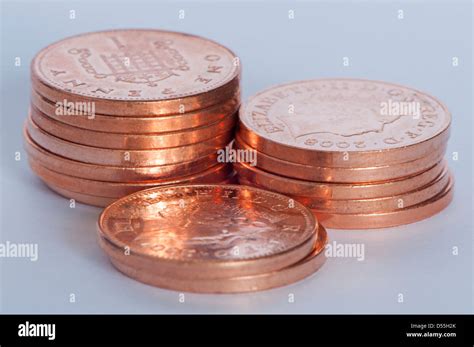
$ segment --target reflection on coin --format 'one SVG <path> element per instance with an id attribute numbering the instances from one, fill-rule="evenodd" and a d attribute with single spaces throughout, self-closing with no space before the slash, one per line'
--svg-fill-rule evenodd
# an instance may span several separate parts
<path id="1" fill-rule="evenodd" d="M 106 240 L 100 238 L 99 242 L 104 250 L 106 251 L 115 267 L 128 276 L 145 283 L 164 288 L 176 290 L 203 293 L 233 293 L 255 291 L 263 290 L 290 284 L 298 281 L 314 273 L 324 264 L 326 257 L 323 251 L 327 241 L 327 234 L 325 229 L 319 224 L 317 240 L 310 254 L 298 262 L 287 267 L 272 272 L 243 276 L 224 278 L 217 278 L 205 279 L 195 278 L 191 279 L 172 277 L 166 277 L 154 271 L 155 267 L 150 269 L 132 265 L 125 261 L 120 251 L 115 250 Z"/>
<path id="2" fill-rule="evenodd" d="M 445 167 L 445 162 L 435 165 L 423 173 L 396 180 L 380 182 L 350 184 L 352 183 L 327 183 L 306 181 L 288 178 L 269 173 L 250 166 L 244 163 L 237 163 L 233 165 L 239 175 L 239 181 L 245 184 L 255 185 L 262 188 L 278 192 L 282 194 L 308 197 L 314 199 L 319 199 L 323 203 L 322 199 L 333 200 L 364 199 L 385 197 L 398 195 L 415 190 L 430 183 L 438 177 Z M 332 204 L 329 200 L 326 204 Z"/>
<path id="3" fill-rule="evenodd" d="M 302 203 L 307 207 L 316 211 L 346 214 L 355 214 L 393 211 L 412 206 L 423 202 L 430 199 L 438 194 L 445 189 L 448 184 L 451 176 L 446 168 L 435 180 L 425 185 L 418 188 L 399 195 L 387 196 L 377 198 L 355 199 L 321 199 L 306 197 L 293 197 L 298 201 Z"/>
<path id="4" fill-rule="evenodd" d="M 88 146 L 115 149 L 133 150 L 136 149 L 158 149 L 183 146 L 192 144 L 204 141 L 231 130 L 234 127 L 237 116 L 233 114 L 228 115 L 223 119 L 207 125 L 187 130 L 182 130 L 178 132 L 165 132 L 154 134 L 127 134 L 107 132 L 101 132 L 79 128 L 60 122 L 50 118 L 40 111 L 32 107 L 30 110 L 31 119 L 42 129 L 52 135 L 67 141 Z"/>
<path id="5" fill-rule="evenodd" d="M 55 102 L 65 99 L 72 102 L 94 102 L 95 111 L 100 114 L 124 116 L 144 116 L 177 114 L 204 108 L 230 98 L 238 87 L 240 70 L 240 65 L 234 54 L 226 48 L 210 40 L 187 34 L 156 30 L 115 30 L 89 33 L 70 37 L 52 44 L 39 52 L 33 61 L 31 67 L 33 87 L 43 96 Z"/>
<path id="6" fill-rule="evenodd" d="M 308 255 L 313 247 L 316 237 L 317 224 L 310 210 L 292 199 L 278 194 L 251 187 L 232 185 L 185 185 L 144 190 L 120 199 L 106 208 L 99 219 L 99 235 L 119 249 L 129 249 L 131 254 L 141 257 L 143 268 L 155 268 L 155 274 L 190 279 L 197 278 L 220 278 L 242 276 L 270 272 L 291 265 Z"/>
<path id="7" fill-rule="evenodd" d="M 57 186 L 50 182 L 44 181 L 44 182 L 50 189 L 59 194 L 69 199 L 73 199 L 77 202 L 83 203 L 89 205 L 100 207 L 106 207 L 118 199 L 116 198 L 106 197 L 80 193 L 68 190 Z M 220 182 L 214 182 L 217 184 L 234 184 L 235 180 L 232 174 L 224 180 Z"/>
<path id="8" fill-rule="evenodd" d="M 232 167 L 228 164 L 218 164 L 194 175 L 161 180 L 157 179 L 153 180 L 138 182 L 108 182 L 85 179 L 66 175 L 51 170 L 37 163 L 33 158 L 29 158 L 29 164 L 31 168 L 41 179 L 54 185 L 75 192 L 100 196 L 118 198 L 135 192 L 141 190 L 158 186 L 181 184 L 194 182 L 197 183 L 215 183 L 220 182 L 227 178 L 232 173 Z"/>
<path id="9" fill-rule="evenodd" d="M 40 95 L 33 89 L 31 92 L 31 100 L 32 106 L 52 118 L 67 124 L 80 128 L 98 131 L 136 134 L 141 133 L 145 134 L 178 131 L 206 125 L 221 120 L 227 116 L 236 112 L 240 104 L 240 95 L 238 92 L 230 99 L 218 104 L 191 112 L 168 116 L 150 117 L 133 117 L 127 116 L 121 117 L 117 116 L 94 114 L 93 116 L 86 114 L 81 114 L 73 110 L 72 115 L 67 112 L 57 112 L 57 108 L 56 104 Z"/>
<path id="10" fill-rule="evenodd" d="M 240 137 L 252 147 L 268 155 L 292 162 L 316 166 L 339 167 L 369 167 L 404 162 L 420 158 L 434 148 L 439 148 L 448 138 L 451 119 L 450 113 L 443 104 L 431 96 L 413 89 L 389 83 L 354 79 L 324 79 L 296 82 L 278 86 L 262 92 L 252 97 L 240 111 Z M 398 105 L 398 109 L 394 110 L 393 105 Z"/>
<path id="11" fill-rule="evenodd" d="M 445 189 L 437 195 L 428 200 L 413 206 L 408 207 L 397 210 L 385 212 L 383 211 L 377 211 L 367 214 L 346 214 L 326 213 L 319 211 L 314 211 L 317 217 L 327 228 L 346 229 L 366 229 L 383 228 L 407 224 L 419 221 L 432 216 L 447 207 L 451 201 L 453 196 L 453 177 Z"/>
<path id="12" fill-rule="evenodd" d="M 60 139 L 46 132 L 37 126 L 29 116 L 27 123 L 27 130 L 32 140 L 45 149 L 56 154 L 73 160 L 100 165 L 139 167 L 166 165 L 187 161 L 191 161 L 216 152 L 217 150 L 226 146 L 231 140 L 233 136 L 233 132 L 225 133 L 205 141 L 185 146 L 160 149 L 150 150 L 128 150 L 108 149 L 77 144 Z"/>
<path id="13" fill-rule="evenodd" d="M 138 167 L 110 166 L 91 164 L 73 160 L 57 155 L 42 148 L 33 142 L 25 128 L 23 134 L 25 148 L 29 156 L 43 166 L 53 171 L 60 172 L 66 175 L 94 180 L 112 182 L 132 182 L 161 179 L 167 179 L 175 177 L 192 175 L 202 171 L 213 166 L 217 163 L 217 153 L 213 153 L 195 160 L 174 164 L 158 166 Z"/>
<path id="14" fill-rule="evenodd" d="M 442 160 L 446 150 L 446 143 L 442 143 L 439 148 L 433 148 L 421 158 L 406 162 L 382 166 L 342 168 L 322 167 L 300 164 L 287 161 L 269 156 L 261 152 L 254 150 L 240 139 L 238 133 L 232 146 L 237 150 L 255 151 L 256 155 L 256 159 L 257 167 L 265 171 L 279 175 L 302 180 L 319 182 L 352 183 L 363 183 L 384 181 L 397 179 L 411 176 L 429 169 Z"/>

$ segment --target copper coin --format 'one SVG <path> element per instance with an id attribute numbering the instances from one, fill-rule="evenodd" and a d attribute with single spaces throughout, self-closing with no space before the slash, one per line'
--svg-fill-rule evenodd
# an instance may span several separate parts
<path id="1" fill-rule="evenodd" d="M 449 205 L 453 197 L 453 178 L 451 177 L 450 183 L 442 192 L 428 200 L 413 206 L 397 210 L 385 212 L 381 211 L 365 214 L 349 214 L 325 213 L 318 211 L 314 211 L 319 220 L 328 228 L 341 229 L 373 229 L 391 227 L 412 223 L 419 221 L 432 216 L 441 211 Z"/>
<path id="2" fill-rule="evenodd" d="M 45 181 L 62 188 L 80 193 L 100 196 L 117 198 L 148 188 L 159 186 L 180 184 L 189 183 L 217 183 L 227 178 L 232 171 L 232 167 L 228 164 L 219 164 L 204 171 L 190 176 L 177 177 L 172 179 L 159 179 L 137 182 L 110 182 L 91 180 L 70 176 L 57 172 L 51 170 L 39 164 L 33 158 L 29 158 L 29 163 L 31 168 L 37 175 Z"/>
<path id="3" fill-rule="evenodd" d="M 89 205 L 99 207 L 105 207 L 117 200 L 117 198 L 103 197 L 86 194 L 70 191 L 66 189 L 56 186 L 54 184 L 43 181 L 50 189 L 59 194 L 69 199 L 72 199 L 78 202 Z"/>
<path id="4" fill-rule="evenodd" d="M 50 189 L 59 194 L 69 199 L 73 199 L 77 202 L 93 206 L 101 207 L 105 207 L 117 200 L 117 198 L 105 197 L 87 194 L 71 191 L 54 185 L 54 184 L 44 181 L 43 181 Z M 220 182 L 216 182 L 216 184 L 223 184 L 221 185 L 230 184 L 234 184 L 234 178 L 232 174 L 224 180 Z"/>
<path id="5" fill-rule="evenodd" d="M 251 98 L 245 106 L 241 108 L 239 133 L 242 139 L 252 147 L 268 155 L 292 162 L 321 167 L 372 167 L 404 162 L 419 159 L 448 140 L 451 118 L 450 113 L 444 105 L 433 97 L 413 89 L 389 83 L 354 79 L 322 79 L 297 82 L 281 85 L 262 92 Z"/>
<path id="6" fill-rule="evenodd" d="M 217 154 L 215 153 L 199 158 L 197 160 L 168 165 L 157 166 L 139 167 L 105 166 L 85 163 L 68 159 L 57 155 L 42 148 L 32 141 L 25 129 L 24 134 L 24 142 L 27 153 L 40 164 L 54 171 L 62 173 L 71 176 L 101 181 L 118 182 L 122 182 L 127 181 L 132 182 L 159 179 L 163 179 L 180 176 L 193 175 L 217 164 Z"/>
<path id="7" fill-rule="evenodd" d="M 50 118 L 33 106 L 30 109 L 30 115 L 33 121 L 42 129 L 48 133 L 64 140 L 76 143 L 94 147 L 131 150 L 136 149 L 157 149 L 183 146 L 200 142 L 210 139 L 218 135 L 232 130 L 235 125 L 237 117 L 235 114 L 226 116 L 224 119 L 211 124 L 196 128 L 174 132 L 166 132 L 154 134 L 123 134 L 107 132 L 101 132 L 79 128 L 60 122 Z"/>
<path id="8" fill-rule="evenodd" d="M 342 168 L 320 167 L 294 163 L 269 156 L 261 152 L 254 150 L 256 157 L 257 167 L 266 171 L 283 176 L 309 181 L 324 182 L 347 183 L 359 183 L 383 181 L 396 179 L 413 175 L 424 171 L 432 167 L 443 159 L 446 149 L 446 143 L 442 143 L 440 148 L 435 148 L 431 151 L 421 158 L 406 162 L 390 165 L 359 168 L 355 167 L 351 168 Z M 241 140 L 238 133 L 233 144 L 236 151 L 241 150 L 252 151 L 253 149 Z"/>
<path id="9" fill-rule="evenodd" d="M 120 117 L 107 115 L 93 114 L 95 115 L 82 114 L 76 111 L 71 114 L 62 110 L 60 113 L 56 104 L 46 99 L 33 90 L 31 91 L 31 103 L 39 110 L 50 117 L 67 124 L 84 129 L 107 132 L 143 134 L 178 131 L 202 126 L 216 122 L 237 111 L 240 104 L 239 93 L 230 99 L 218 104 L 192 112 L 168 116 L 152 117 Z M 64 105 L 64 101 L 61 102 L 59 106 Z"/>
<path id="10" fill-rule="evenodd" d="M 391 211 L 415 205 L 427 200 L 435 196 L 445 189 L 449 182 L 450 177 L 447 168 L 433 181 L 423 186 L 411 191 L 398 195 L 367 199 L 341 199 L 337 200 L 329 199 L 321 199 L 306 197 L 293 197 L 298 201 L 302 203 L 310 209 L 323 212 L 347 214 L 372 213 L 378 211 Z"/>
<path id="11" fill-rule="evenodd" d="M 101 181 L 118 182 L 123 182 L 127 181 L 132 182 L 159 179 L 163 179 L 180 176 L 192 175 L 202 171 L 217 164 L 217 154 L 215 153 L 200 158 L 196 160 L 169 165 L 142 167 L 133 167 L 109 166 L 90 164 L 72 160 L 59 156 L 40 147 L 30 138 L 25 128 L 24 130 L 24 144 L 28 155 L 40 164 L 53 171 L 59 172 L 71 176 Z"/>
<path id="12" fill-rule="evenodd" d="M 65 99 L 74 103 L 93 102 L 97 113 L 121 116 L 148 116 L 178 114 L 184 112 L 189 112 L 210 106 L 231 98 L 239 86 L 240 64 L 233 52 L 219 44 L 204 38 L 183 33 L 146 29 L 116 30 L 88 33 L 67 38 L 52 44 L 40 51 L 34 59 L 31 66 L 32 85 L 39 93 L 54 102 Z"/>
<path id="13" fill-rule="evenodd" d="M 334 183 L 312 182 L 288 178 L 269 173 L 243 163 L 235 163 L 234 167 L 238 174 L 239 182 L 256 186 L 278 192 L 282 194 L 297 196 L 304 196 L 314 198 L 337 200 L 358 199 L 365 199 L 392 196 L 402 194 L 414 190 L 427 184 L 435 179 L 443 170 L 446 164 L 442 162 L 423 172 L 423 173 L 395 180 L 370 183 Z"/>
<path id="14" fill-rule="evenodd" d="M 224 278 L 270 272 L 290 265 L 305 257 L 310 253 L 316 239 L 317 223 L 310 210 L 298 203 L 282 195 L 250 187 L 235 185 L 184 185 L 178 186 L 148 189 L 120 199 L 106 208 L 101 215 L 99 221 L 99 235 L 119 249 L 128 249 L 130 254 L 140 257 L 143 268 L 154 268 L 157 275 L 183 278 L 188 281 L 198 278 Z M 123 261 L 127 262 L 127 255 L 123 254 Z"/>
<path id="15" fill-rule="evenodd" d="M 100 239 L 99 241 L 103 248 L 109 255 L 112 263 L 119 271 L 132 278 L 145 283 L 158 287 L 181 291 L 201 293 L 233 293 L 259 291 L 291 284 L 301 280 L 316 272 L 324 263 L 326 259 L 324 252 L 324 248 L 327 242 L 327 234 L 325 229 L 320 224 L 318 232 L 318 237 L 313 249 L 309 255 L 295 264 L 276 271 L 260 274 L 225 278 L 203 279 L 192 279 L 178 278 L 173 276 L 165 277 L 158 273 L 152 268 L 135 267 L 123 261 L 123 257 L 117 256 L 117 252 L 110 245 L 106 240 Z"/>
<path id="16" fill-rule="evenodd" d="M 32 140 L 45 149 L 58 155 L 74 160 L 92 164 L 117 166 L 136 167 L 142 167 L 166 165 L 195 160 L 202 157 L 216 152 L 218 149 L 223 148 L 230 142 L 233 136 L 232 132 L 225 133 L 208 140 L 198 143 L 185 146 L 161 149 L 145 150 L 129 150 L 107 149 L 82 145 L 60 139 L 44 131 L 35 124 L 29 116 L 27 123 L 27 130 Z"/>

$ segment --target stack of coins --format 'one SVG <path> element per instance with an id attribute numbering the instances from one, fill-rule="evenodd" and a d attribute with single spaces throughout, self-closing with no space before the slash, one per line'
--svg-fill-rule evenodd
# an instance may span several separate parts
<path id="1" fill-rule="evenodd" d="M 389 83 L 350 79 L 326 79 L 297 82 L 278 86 L 257 94 L 241 109 L 239 128 L 234 146 L 237 150 L 256 151 L 256 163 L 237 163 L 235 167 L 238 173 L 240 183 L 253 185 L 288 195 L 311 208 L 326 227 L 352 229 L 389 227 L 421 220 L 438 212 L 448 205 L 452 198 L 453 180 L 443 160 L 449 135 L 451 117 L 445 106 L 433 97 L 413 89 Z"/>
<path id="2" fill-rule="evenodd" d="M 217 161 L 217 151 L 225 147 L 232 139 L 240 101 L 240 67 L 238 59 L 230 50 L 210 40 L 186 34 L 154 30 L 116 30 L 79 35 L 54 43 L 38 53 L 31 65 L 32 88 L 30 109 L 24 132 L 25 143 L 31 168 L 48 186 L 60 194 L 88 204 L 103 206 L 127 194 L 150 187 L 191 182 L 204 183 L 226 183 L 232 180 L 232 166 Z"/>
<path id="3" fill-rule="evenodd" d="M 104 210 L 99 219 L 99 243 L 117 269 L 127 275 L 142 282 L 160 287 L 183 291 L 214 293 L 226 293 L 256 291 L 289 284 L 312 274 L 322 266 L 326 258 L 323 251 L 327 241 L 326 231 L 318 223 L 309 209 L 288 197 L 275 193 L 251 187 L 235 185 L 184 185 L 180 186 L 151 188 L 119 199 Z"/>

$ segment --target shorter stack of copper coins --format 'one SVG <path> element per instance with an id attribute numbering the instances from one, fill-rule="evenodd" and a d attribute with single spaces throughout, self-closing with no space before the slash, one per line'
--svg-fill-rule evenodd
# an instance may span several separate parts
<path id="1" fill-rule="evenodd" d="M 230 50 L 212 41 L 191 35 L 154 30 L 119 30 L 85 34 L 69 38 L 50 45 L 37 54 L 31 65 L 32 90 L 29 117 L 25 125 L 24 138 L 31 168 L 53 190 L 67 197 L 93 205 L 104 206 L 120 197 L 150 187 L 194 182 L 201 183 L 226 183 L 232 180 L 232 166 L 217 161 L 217 152 L 231 142 L 240 102 L 239 80 L 240 76 L 239 61 Z"/>
<path id="2" fill-rule="evenodd" d="M 327 242 L 327 234 L 308 208 L 288 197 L 256 188 L 236 185 L 183 185 L 179 186 L 153 188 L 138 192 L 118 200 L 103 210 L 98 223 L 99 243 L 117 269 L 132 278 L 155 286 L 182 291 L 213 293 L 226 293 L 256 291 L 286 285 L 302 279 L 317 271 L 325 262 L 324 248 Z"/>
<path id="3" fill-rule="evenodd" d="M 452 198 L 453 180 L 443 159 L 448 141 L 451 117 L 445 106 L 433 97 L 407 87 L 381 82 L 347 79 L 327 79 L 298 82 L 279 86 L 260 93 L 253 97 L 241 111 L 239 129 L 234 146 L 237 150 L 256 151 L 256 163 L 239 163 L 235 165 L 240 183 L 253 185 L 288 195 L 312 209 L 318 218 L 326 227 L 348 229 L 381 228 L 414 222 L 435 214 L 447 206 Z"/>

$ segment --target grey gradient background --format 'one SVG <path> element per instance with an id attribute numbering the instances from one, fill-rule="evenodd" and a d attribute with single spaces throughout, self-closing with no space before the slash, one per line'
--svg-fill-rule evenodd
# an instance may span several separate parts
<path id="1" fill-rule="evenodd" d="M 148 2 L 131 1 L 1 1 L 1 130 L 0 241 L 39 243 L 39 261 L 0 258 L 0 313 L 356 313 L 469 313 L 473 311 L 472 233 L 473 229 L 472 168 L 473 157 L 472 86 L 472 1 L 417 1 L 395 2 L 369 1 L 285 2 L 241 1 Z M 178 292 L 159 289 L 136 282 L 114 270 L 96 243 L 95 228 L 100 209 L 79 204 L 72 210 L 67 200 L 49 191 L 28 169 L 21 133 L 29 102 L 29 63 L 36 52 L 49 43 L 73 34 L 104 29 L 129 27 L 161 28 L 198 34 L 225 44 L 240 56 L 243 66 L 243 99 L 264 88 L 287 81 L 324 77 L 352 77 L 384 80 L 407 85 L 431 93 L 447 104 L 454 117 L 447 158 L 456 180 L 455 200 L 445 211 L 427 220 L 410 225 L 378 231 L 330 231 L 330 238 L 338 242 L 364 243 L 366 254 L 363 263 L 351 258 L 331 258 L 315 276 L 291 286 L 257 293 L 233 295 L 207 295 L 185 294 L 185 303 L 179 303 Z M 351 67 L 342 67 L 343 56 L 350 57 Z M 450 62 L 453 56 L 459 57 L 460 65 L 454 68 Z M 295 9 L 295 20 L 288 20 L 288 9 Z M 22 57 L 22 66 L 14 67 L 14 57 Z M 397 19 L 397 9 L 404 9 L 405 19 Z M 452 151 L 459 152 L 459 161 L 450 160 Z M 177 19 L 180 8 L 185 10 L 185 20 Z M 76 10 L 76 20 L 69 20 L 70 9 Z M 76 303 L 68 303 L 70 292 L 76 295 Z M 15 151 L 22 152 L 22 160 L 14 161 Z M 288 303 L 288 293 L 295 294 L 295 303 Z M 404 303 L 397 303 L 398 293 L 404 294 Z M 459 247 L 459 256 L 452 255 L 453 246 Z"/>

